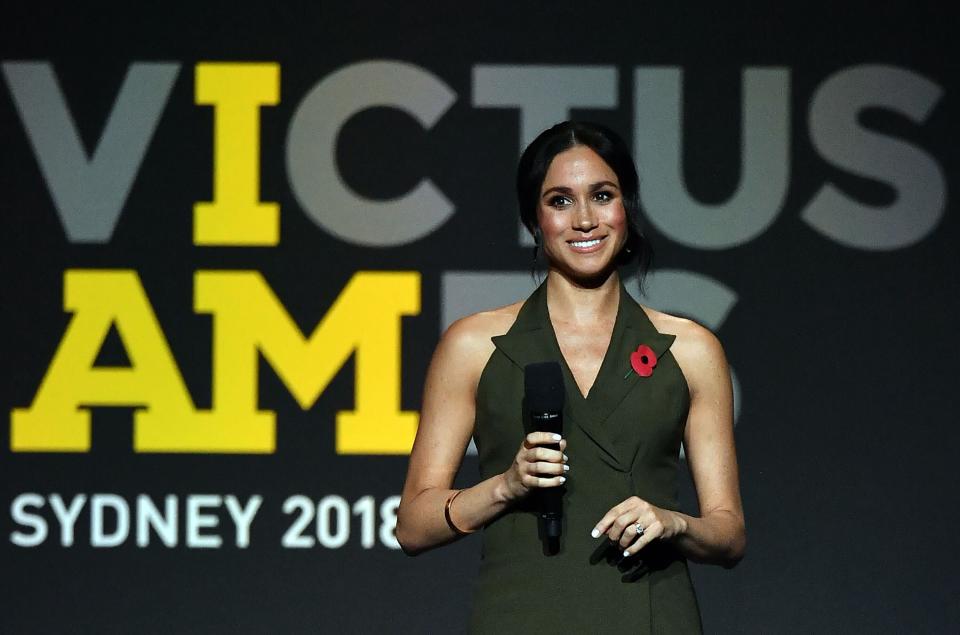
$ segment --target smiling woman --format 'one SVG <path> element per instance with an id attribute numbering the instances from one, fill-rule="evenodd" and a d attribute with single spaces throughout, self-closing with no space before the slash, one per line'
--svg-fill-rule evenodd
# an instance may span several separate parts
<path id="1" fill-rule="evenodd" d="M 641 282 L 652 259 L 652 250 L 640 228 L 639 180 L 633 161 L 625 144 L 615 133 L 601 126 L 576 122 L 567 122 L 550 129 L 533 141 L 520 158 L 517 172 L 516 187 L 521 221 L 534 237 L 537 247 L 541 246 L 543 214 L 551 209 L 581 211 L 573 192 L 577 184 L 598 203 L 616 203 L 612 211 L 623 213 L 627 240 L 614 250 L 617 265 L 622 265 L 636 259 Z M 585 180 L 587 171 L 592 171 L 597 181 Z M 582 219 L 559 218 L 560 223 Z M 573 229 L 580 229 L 586 225 L 574 225 Z"/>
<path id="2" fill-rule="evenodd" d="M 538 238 L 549 261 L 571 279 L 591 279 L 608 267 L 624 247 L 627 239 L 626 215 L 616 174 L 593 150 L 584 146 L 576 146 L 557 156 L 551 164 L 544 179 L 543 191 L 537 213 Z"/>
<path id="3" fill-rule="evenodd" d="M 427 375 L 421 417 L 398 514 L 397 537 L 406 553 L 415 554 L 483 528 L 482 564 L 470 623 L 472 632 L 495 633 L 562 629 L 566 632 L 701 632 L 700 614 L 686 564 L 688 558 L 732 567 L 745 553 L 745 533 L 733 437 L 731 380 L 722 347 L 712 333 L 698 324 L 639 305 L 625 292 L 617 267 L 637 258 L 641 279 L 650 262 L 650 249 L 640 230 L 637 173 L 625 145 L 614 132 L 594 124 L 564 122 L 542 133 L 525 151 L 518 165 L 517 190 L 521 218 L 548 261 L 548 279 L 525 301 L 473 315 L 454 323 L 441 339 Z M 523 377 L 527 364 L 554 360 L 562 367 L 566 394 L 565 437 L 525 428 Z M 563 537 L 557 550 L 541 549 L 536 491 L 559 487 L 563 498 Z M 679 512 L 677 485 L 681 441 L 697 489 L 700 516 Z M 450 489 L 471 434 L 477 445 L 482 480 L 471 488 Z"/>

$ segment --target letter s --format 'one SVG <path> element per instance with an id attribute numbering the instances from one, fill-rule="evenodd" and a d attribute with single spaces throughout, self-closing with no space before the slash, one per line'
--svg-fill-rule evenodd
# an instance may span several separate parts
<path id="1" fill-rule="evenodd" d="M 849 197 L 832 184 L 824 185 L 802 212 L 802 219 L 822 234 L 846 246 L 868 250 L 890 250 L 909 246 L 921 240 L 934 229 L 944 212 L 946 201 L 946 181 L 941 167 L 928 153 L 901 140 L 867 130 L 858 121 L 859 114 L 866 108 L 887 108 L 917 123 L 924 123 L 944 91 L 937 84 L 913 72 L 892 66 L 864 65 L 843 70 L 826 79 L 813 96 L 809 116 L 811 141 L 823 158 L 832 164 L 849 172 L 888 183 L 896 192 L 894 203 L 884 207 L 868 206 Z"/>
<path id="2" fill-rule="evenodd" d="M 32 493 L 25 493 L 16 497 L 11 504 L 11 518 L 19 525 L 32 528 L 33 533 L 26 533 L 19 531 L 12 531 L 10 538 L 12 543 L 21 547 L 36 547 L 44 542 L 48 534 L 48 525 L 42 516 L 28 512 L 27 507 L 40 508 L 44 506 L 44 498 L 38 494 Z"/>

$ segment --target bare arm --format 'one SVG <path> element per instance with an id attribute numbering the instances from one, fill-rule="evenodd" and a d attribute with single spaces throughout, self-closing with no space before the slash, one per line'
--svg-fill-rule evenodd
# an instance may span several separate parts
<path id="1" fill-rule="evenodd" d="M 746 545 L 745 524 L 740 493 L 733 427 L 733 398 L 729 367 L 721 344 L 711 332 L 698 326 L 693 337 L 682 350 L 685 357 L 683 366 L 691 392 L 691 404 L 685 431 L 685 449 L 687 461 L 696 488 L 701 516 L 695 517 L 675 512 L 683 520 L 682 529 L 674 539 L 677 546 L 692 560 L 733 566 L 743 557 Z"/>
<path id="2" fill-rule="evenodd" d="M 445 502 L 454 491 L 451 486 L 460 465 L 474 425 L 476 388 L 482 371 L 494 348 L 489 336 L 507 330 L 500 320 L 482 316 L 471 316 L 452 325 L 438 344 L 426 377 L 420 423 L 411 456 L 398 514 L 396 535 L 405 553 L 412 555 L 449 542 L 459 536 L 448 525 L 444 516 Z M 526 439 L 510 469 L 464 490 L 450 508 L 451 519 L 458 528 L 467 531 L 479 528 L 500 514 L 514 501 L 526 495 L 531 487 L 557 486 L 562 483 L 563 454 L 537 445 L 557 442 L 543 433 L 535 433 Z"/>
<path id="3" fill-rule="evenodd" d="M 597 525 L 595 536 L 604 533 L 625 548 L 625 555 L 632 555 L 654 539 L 670 539 L 684 555 L 694 561 L 733 566 L 744 556 L 746 542 L 744 517 L 740 498 L 733 428 L 732 388 L 728 365 L 721 345 L 711 331 L 689 321 L 674 345 L 674 354 L 686 377 L 692 397 L 686 425 L 684 441 L 687 460 L 697 492 L 701 515 L 697 517 L 656 507 L 637 497 L 632 497 L 611 509 Z M 642 535 L 637 534 L 637 522 L 644 528 Z"/>

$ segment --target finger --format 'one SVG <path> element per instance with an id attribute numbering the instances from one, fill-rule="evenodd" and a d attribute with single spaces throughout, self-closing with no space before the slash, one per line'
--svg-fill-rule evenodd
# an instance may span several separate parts
<path id="1" fill-rule="evenodd" d="M 636 529 L 638 513 L 636 509 L 629 509 L 616 517 L 610 525 L 610 527 L 607 531 L 607 537 L 612 542 L 619 542 L 625 546 L 636 536 L 626 531 L 631 528 Z"/>
<path id="2" fill-rule="evenodd" d="M 636 522 L 637 514 L 635 510 L 628 510 L 615 518 L 606 532 L 608 539 L 612 542 L 619 542 L 624 538 L 626 530 Z"/>
<path id="3" fill-rule="evenodd" d="M 624 513 L 640 504 L 646 502 L 634 496 L 627 499 L 610 509 L 598 523 L 591 532 L 592 537 L 597 538 L 608 531 L 615 519 Z"/>
<path id="4" fill-rule="evenodd" d="M 601 520 L 597 524 L 591 532 L 591 537 L 596 538 L 607 532 L 614 520 L 619 514 L 618 509 L 619 505 L 618 505 L 607 512 Z"/>
<path id="5" fill-rule="evenodd" d="M 564 454 L 560 451 L 539 446 L 530 449 L 526 451 L 526 460 L 531 463 L 540 462 L 562 463 L 564 460 Z"/>
<path id="6" fill-rule="evenodd" d="M 660 537 L 663 533 L 663 525 L 658 521 L 654 521 L 650 526 L 644 528 L 644 533 L 638 538 L 628 547 L 624 551 L 624 557 L 628 557 L 634 555 L 655 539 Z"/>
<path id="7" fill-rule="evenodd" d="M 619 542 L 621 547 L 625 549 L 638 539 L 647 533 L 649 528 L 655 520 L 655 517 L 647 518 L 640 516 L 629 522 L 622 532 Z M 644 528 L 642 532 L 638 531 L 637 524 Z"/>
<path id="8" fill-rule="evenodd" d="M 541 462 L 531 463 L 531 471 L 533 474 L 548 475 L 563 475 L 570 469 L 569 466 L 563 463 Z"/>
<path id="9" fill-rule="evenodd" d="M 548 477 L 541 477 L 529 474 L 526 474 L 521 478 L 523 485 L 529 488 L 544 488 L 557 487 L 563 484 L 566 479 L 564 476 Z"/>
<path id="10" fill-rule="evenodd" d="M 550 444 L 555 444 L 562 441 L 562 436 L 561 434 L 538 431 L 527 434 L 524 440 L 524 447 L 529 449 L 539 445 Z"/>

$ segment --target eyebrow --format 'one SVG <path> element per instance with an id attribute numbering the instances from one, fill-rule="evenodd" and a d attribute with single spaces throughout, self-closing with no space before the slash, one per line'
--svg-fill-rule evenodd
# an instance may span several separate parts
<path id="1" fill-rule="evenodd" d="M 619 190 L 619 188 L 616 183 L 608 180 L 605 180 L 594 183 L 589 186 L 589 191 L 592 192 L 596 191 L 604 187 L 612 187 Z M 544 192 L 541 196 L 544 197 L 548 194 L 555 192 L 566 194 L 571 194 L 574 192 L 571 188 L 563 186 L 554 186 Z"/>

